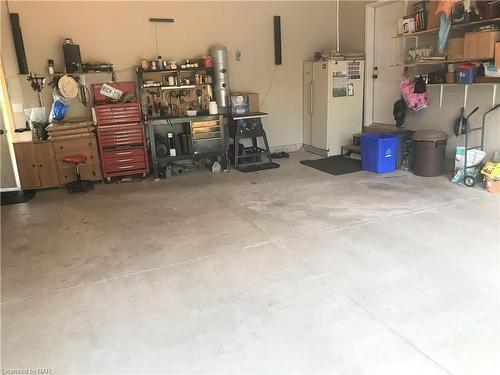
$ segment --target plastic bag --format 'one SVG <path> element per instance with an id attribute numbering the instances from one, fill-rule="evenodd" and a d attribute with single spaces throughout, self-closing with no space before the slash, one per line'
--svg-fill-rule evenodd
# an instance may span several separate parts
<path id="1" fill-rule="evenodd" d="M 34 138 L 40 140 L 46 140 L 48 137 L 47 131 L 44 129 L 48 126 L 48 121 L 45 107 L 37 107 L 33 108 L 29 108 L 25 110 L 26 117 L 27 119 Z"/>
<path id="2" fill-rule="evenodd" d="M 429 102 L 429 95 L 427 92 L 421 93 L 414 93 L 415 82 L 415 78 L 408 78 L 401 83 L 400 87 L 402 95 L 408 107 L 409 108 L 416 112 L 427 107 Z"/>
<path id="3" fill-rule="evenodd" d="M 69 102 L 63 97 L 58 95 L 54 95 L 54 99 L 49 119 L 50 119 L 51 122 L 55 121 L 59 121 L 63 120 L 65 115 L 68 110 L 69 106 Z"/>
<path id="4" fill-rule="evenodd" d="M 467 168 L 473 167 L 479 165 L 486 156 L 486 152 L 481 150 L 475 149 L 471 149 L 467 151 Z M 465 147 L 456 147 L 455 164 L 455 170 L 462 169 L 464 168 L 465 156 Z"/>

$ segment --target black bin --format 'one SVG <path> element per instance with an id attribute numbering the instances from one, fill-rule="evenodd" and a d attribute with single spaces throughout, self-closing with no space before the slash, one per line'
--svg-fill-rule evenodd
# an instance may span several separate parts
<path id="1" fill-rule="evenodd" d="M 422 130 L 417 132 L 412 136 L 413 144 L 413 172 L 415 175 L 427 177 L 433 177 L 442 175 L 444 171 L 445 152 L 448 136 L 445 132 L 434 130 Z"/>

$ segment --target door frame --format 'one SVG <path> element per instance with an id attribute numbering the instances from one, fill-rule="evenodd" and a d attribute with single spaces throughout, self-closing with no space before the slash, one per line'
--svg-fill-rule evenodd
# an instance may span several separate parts
<path id="1" fill-rule="evenodd" d="M 8 188 L 0 188 L 1 191 L 13 191 L 20 190 L 21 188 L 20 180 L 16 161 L 14 148 L 13 143 L 13 133 L 15 129 L 15 125 L 10 98 L 8 92 L 7 82 L 4 69 L 3 64 L 2 58 L 0 56 L 0 102 L 3 102 L 3 106 L 5 106 L 5 111 L 1 111 L 3 115 L 3 120 L 8 143 L 12 166 L 16 183 L 16 187 Z"/>
<path id="2" fill-rule="evenodd" d="M 366 5 L 365 10 L 365 85 L 363 126 L 370 126 L 373 122 L 373 105 L 374 83 L 373 75 L 374 61 L 375 31 L 375 9 L 381 7 L 385 6 L 401 1 L 399 0 L 378 0 Z"/>

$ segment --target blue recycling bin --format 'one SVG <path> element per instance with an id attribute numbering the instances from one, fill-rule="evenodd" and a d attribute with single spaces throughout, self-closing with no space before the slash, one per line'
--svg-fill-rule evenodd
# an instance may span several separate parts
<path id="1" fill-rule="evenodd" d="M 361 149 L 362 169 L 376 173 L 386 173 L 394 171 L 396 167 L 398 144 L 398 136 L 374 133 L 372 134 L 363 134 L 361 137 Z"/>

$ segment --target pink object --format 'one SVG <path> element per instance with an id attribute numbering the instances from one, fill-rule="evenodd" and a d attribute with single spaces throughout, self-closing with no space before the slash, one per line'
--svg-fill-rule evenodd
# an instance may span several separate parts
<path id="1" fill-rule="evenodd" d="M 202 60 L 203 67 L 208 68 L 212 68 L 213 66 L 213 58 L 211 57 L 203 57 Z"/>
<path id="2" fill-rule="evenodd" d="M 413 78 L 408 78 L 401 83 L 400 87 L 402 95 L 408 107 L 412 110 L 416 112 L 427 107 L 429 102 L 429 95 L 427 92 L 423 93 L 414 93 L 415 79 Z"/>
<path id="3" fill-rule="evenodd" d="M 86 162 L 87 158 L 86 156 L 82 155 L 72 155 L 64 158 L 63 161 L 65 163 L 72 164 L 76 164 Z"/>

